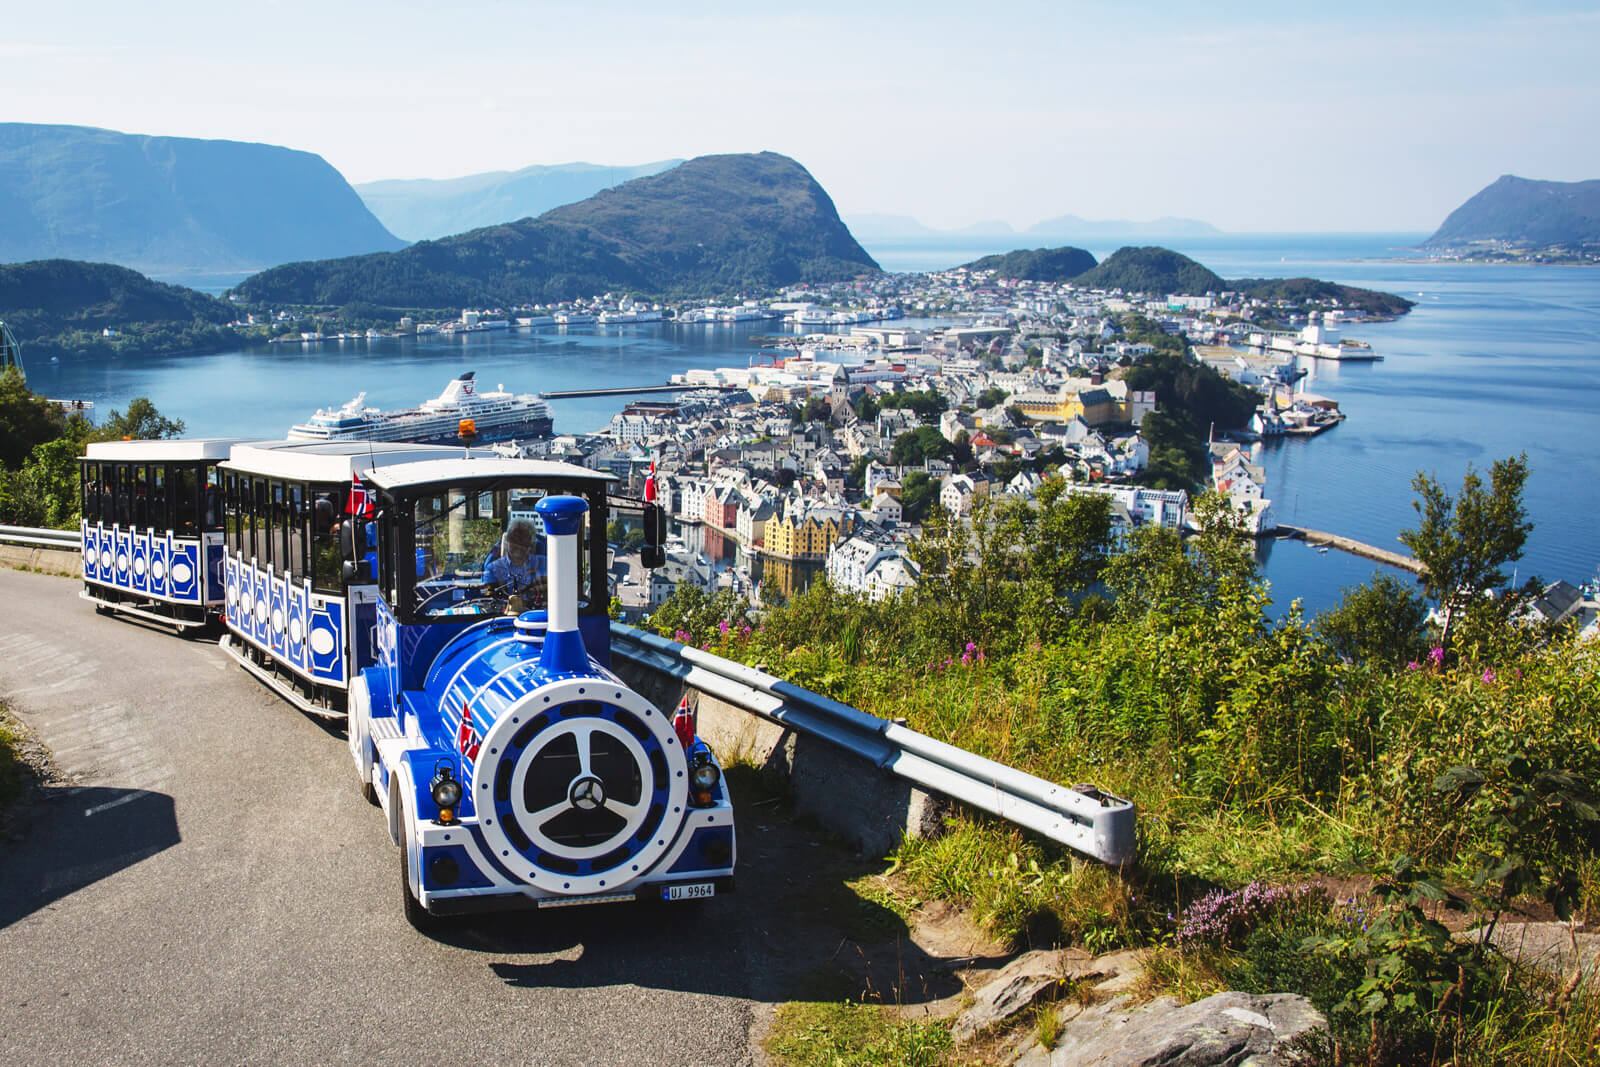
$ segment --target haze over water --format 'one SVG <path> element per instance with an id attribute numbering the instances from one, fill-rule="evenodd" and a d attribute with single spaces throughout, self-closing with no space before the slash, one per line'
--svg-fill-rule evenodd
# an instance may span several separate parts
<path id="1" fill-rule="evenodd" d="M 1416 523 L 1410 479 L 1419 470 L 1433 471 L 1454 489 L 1469 462 L 1484 471 L 1495 459 L 1526 450 L 1532 471 L 1524 497 L 1535 526 L 1518 573 L 1582 582 L 1600 567 L 1600 537 L 1594 515 L 1600 466 L 1600 274 L 1584 268 L 1401 262 L 1395 257 L 1423 234 L 1237 235 L 1164 242 L 1228 278 L 1304 275 L 1398 293 L 1419 304 L 1398 322 L 1347 326 L 1345 335 L 1369 341 L 1384 360 L 1370 364 L 1317 362 L 1305 388 L 1335 398 L 1350 418 L 1318 438 L 1267 443 L 1257 450 L 1278 521 L 1336 532 L 1390 548 L 1399 530 Z M 750 329 L 662 326 L 523 330 L 440 338 L 265 346 L 207 356 L 30 366 L 30 385 L 53 396 L 90 398 L 103 409 L 148 394 L 163 412 L 184 419 L 192 436 L 279 436 L 318 407 L 337 405 L 366 390 L 368 403 L 387 409 L 416 405 L 463 370 L 477 370 L 480 382 L 522 392 L 664 382 L 672 373 L 695 367 L 742 365 L 755 349 L 751 335 L 777 333 L 776 323 Z M 1310 612 L 1336 604 L 1340 588 L 1364 581 L 1378 565 L 1333 551 L 1320 554 L 1295 541 L 1264 545 L 1264 571 L 1281 606 L 1300 596 Z M 936 269 L 1029 242 L 1022 238 L 962 238 L 869 246 L 886 270 Z M 627 398 L 604 397 L 553 403 L 558 432 L 591 432 L 603 426 Z M 1089 249 L 1101 258 L 1119 243 Z"/>

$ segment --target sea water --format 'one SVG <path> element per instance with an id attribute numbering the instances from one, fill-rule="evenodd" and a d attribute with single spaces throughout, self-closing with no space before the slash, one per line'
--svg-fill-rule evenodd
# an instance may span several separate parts
<path id="1" fill-rule="evenodd" d="M 1600 531 L 1596 524 L 1600 472 L 1600 269 L 1407 261 L 1421 234 L 1321 235 L 1220 235 L 1166 242 L 1228 278 L 1307 276 L 1399 293 L 1418 305 L 1398 321 L 1347 326 L 1344 335 L 1368 341 L 1383 360 L 1372 364 L 1316 361 L 1306 388 L 1338 400 L 1348 419 L 1320 437 L 1269 442 L 1255 449 L 1278 520 L 1398 549 L 1397 534 L 1416 522 L 1412 477 L 1425 470 L 1455 489 L 1469 463 L 1484 472 L 1495 459 L 1526 452 L 1531 470 L 1524 499 L 1534 525 L 1517 576 L 1586 581 L 1600 565 Z M 477 332 L 453 336 L 256 346 L 210 355 L 78 362 L 29 367 L 30 386 L 49 395 L 93 400 L 101 412 L 147 395 L 164 414 L 185 420 L 189 436 L 278 437 L 319 407 L 336 406 L 365 391 L 367 404 L 385 409 L 415 406 L 464 370 L 475 370 L 480 383 L 520 392 L 657 384 L 686 369 L 744 364 L 759 348 L 758 336 L 782 332 L 775 322 L 734 327 L 658 324 Z M 1308 612 L 1322 611 L 1380 567 L 1368 561 L 1283 540 L 1263 545 L 1259 556 L 1281 611 L 1298 597 Z M 952 266 L 1026 241 L 944 238 L 868 248 L 887 269 L 923 270 Z M 557 432 L 588 432 L 604 427 L 626 396 L 553 401 Z M 1118 243 L 1101 240 L 1089 249 L 1103 259 Z"/>

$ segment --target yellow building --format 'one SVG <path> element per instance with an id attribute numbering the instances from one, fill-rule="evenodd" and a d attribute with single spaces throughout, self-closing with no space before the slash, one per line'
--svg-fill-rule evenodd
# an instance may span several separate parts
<path id="1" fill-rule="evenodd" d="M 854 530 L 846 512 L 836 508 L 815 508 L 800 510 L 791 508 L 782 518 L 769 521 L 767 525 L 765 549 L 769 554 L 792 559 L 825 559 L 832 546 Z"/>
<path id="2" fill-rule="evenodd" d="M 1119 402 L 1105 387 L 1095 386 L 1079 389 L 1069 382 L 1053 393 L 1034 392 L 1019 394 L 1011 401 L 1030 421 L 1051 423 L 1066 422 L 1079 416 L 1090 426 L 1112 423 L 1132 422 L 1132 406 L 1126 399 Z"/>

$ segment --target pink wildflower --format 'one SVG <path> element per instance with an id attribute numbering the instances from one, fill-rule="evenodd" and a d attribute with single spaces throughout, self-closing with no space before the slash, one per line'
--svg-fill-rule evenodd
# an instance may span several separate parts
<path id="1" fill-rule="evenodd" d="M 1445 654 L 1443 647 L 1435 647 L 1430 649 L 1428 656 L 1430 662 L 1434 667 L 1438 667 L 1442 665 Z"/>
<path id="2" fill-rule="evenodd" d="M 1496 675 L 1492 668 L 1486 668 L 1481 676 L 1481 680 L 1486 684 L 1492 684 L 1496 679 Z"/>
<path id="3" fill-rule="evenodd" d="M 730 626 L 727 620 L 720 620 L 718 624 L 719 633 L 723 636 L 727 636 L 730 630 Z"/>
<path id="4" fill-rule="evenodd" d="M 1422 665 L 1414 660 L 1409 662 L 1406 666 L 1406 671 L 1417 671 L 1422 669 Z"/>

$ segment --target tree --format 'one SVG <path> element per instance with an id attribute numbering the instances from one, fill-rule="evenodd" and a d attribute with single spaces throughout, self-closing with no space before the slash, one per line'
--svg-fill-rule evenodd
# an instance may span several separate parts
<path id="1" fill-rule="evenodd" d="M 1398 538 L 1427 569 L 1421 578 L 1426 592 L 1443 610 L 1445 622 L 1439 646 L 1447 650 L 1458 615 L 1484 594 L 1501 590 L 1508 583 L 1503 567 L 1520 558 L 1531 525 L 1522 502 L 1522 490 L 1528 474 L 1526 454 L 1494 461 L 1487 486 L 1469 463 L 1458 496 L 1452 497 L 1435 477 L 1419 471 L 1411 483 L 1419 498 L 1412 505 L 1422 518 L 1417 528 L 1402 531 Z"/>
<path id="2" fill-rule="evenodd" d="M 28 389 L 21 371 L 13 365 L 0 374 L 0 466 L 7 470 L 17 470 L 37 445 L 54 439 L 64 430 L 65 419 L 60 409 Z"/>
<path id="3" fill-rule="evenodd" d="M 1379 664 L 1394 668 L 1421 658 L 1425 642 L 1424 626 L 1427 610 L 1425 601 L 1405 583 L 1391 575 L 1379 573 L 1363 585 L 1345 589 L 1340 604 L 1316 617 L 1315 627 L 1338 655 L 1353 662 Z"/>
<path id="4" fill-rule="evenodd" d="M 940 484 L 923 471 L 913 471 L 906 475 L 902 488 L 901 501 L 903 518 L 909 523 L 920 523 L 926 518 L 932 505 L 937 502 Z"/>
<path id="5" fill-rule="evenodd" d="M 936 427 L 923 426 L 907 433 L 903 433 L 896 437 L 891 452 L 891 462 L 897 465 L 914 465 L 922 463 L 931 457 L 941 458 L 950 455 L 954 447 Z"/>
<path id="6" fill-rule="evenodd" d="M 179 437 L 186 427 L 181 419 L 169 419 L 162 415 L 147 397 L 137 397 L 130 402 L 125 414 L 113 410 L 95 437 L 101 441 L 165 439 Z"/>

